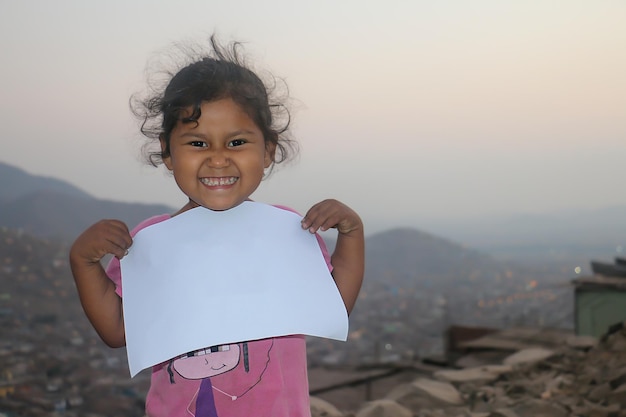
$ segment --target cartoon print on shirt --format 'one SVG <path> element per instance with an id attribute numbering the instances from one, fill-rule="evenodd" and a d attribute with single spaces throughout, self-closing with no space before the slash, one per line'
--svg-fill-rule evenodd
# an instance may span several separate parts
<path id="1" fill-rule="evenodd" d="M 171 383 L 175 383 L 173 370 L 184 379 L 193 380 L 201 380 L 198 389 L 186 409 L 191 417 L 218 417 L 214 394 L 227 396 L 232 402 L 244 396 L 262 381 L 263 376 L 270 362 L 270 352 L 273 346 L 272 339 L 263 357 L 255 359 L 265 359 L 265 364 L 259 363 L 251 372 L 257 372 L 258 376 L 251 375 L 250 359 L 248 353 L 248 343 L 221 345 L 198 350 L 178 357 L 170 361 L 168 368 Z M 251 385 L 241 387 L 240 393 L 228 393 L 213 385 L 212 378 L 236 370 L 245 374 L 254 379 Z"/>
<path id="2" fill-rule="evenodd" d="M 238 344 L 228 344 L 201 349 L 187 354 L 174 360 L 173 365 L 174 369 L 184 378 L 189 379 L 202 379 L 217 375 L 234 369 L 239 364 L 240 348 Z"/>

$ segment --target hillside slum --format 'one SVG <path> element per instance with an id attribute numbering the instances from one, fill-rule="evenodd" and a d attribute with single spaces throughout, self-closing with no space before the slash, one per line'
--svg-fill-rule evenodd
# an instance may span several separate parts
<path id="1" fill-rule="evenodd" d="M 492 417 L 561 416 L 626 416 L 626 356 L 626 331 L 620 325 L 605 336 L 597 339 L 575 336 L 573 331 L 535 327 L 480 331 L 470 338 L 448 339 L 450 355 L 440 360 L 403 356 L 364 368 L 357 366 L 317 366 L 310 370 L 313 416 L 371 417 L 376 416 L 457 416 Z M 0 417 L 40 416 L 99 417 L 116 415 L 143 416 L 145 394 L 150 376 L 144 372 L 130 380 L 124 349 L 109 349 L 100 340 L 85 317 L 78 302 L 67 262 L 67 247 L 0 227 L 0 381 Z"/>
<path id="2" fill-rule="evenodd" d="M 148 383 L 146 375 L 130 380 L 126 362 L 124 349 L 111 349 L 105 346 L 94 331 L 80 308 L 69 270 L 66 247 L 56 242 L 36 239 L 17 231 L 0 228 L 0 373 L 0 417 L 36 417 L 40 416 L 93 417 L 120 415 L 139 417 L 143 415 L 145 389 Z"/>

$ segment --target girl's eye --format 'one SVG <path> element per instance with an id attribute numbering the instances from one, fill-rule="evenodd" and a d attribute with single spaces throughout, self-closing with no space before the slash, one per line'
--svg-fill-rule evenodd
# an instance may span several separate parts
<path id="1" fill-rule="evenodd" d="M 231 141 L 230 141 L 228 145 L 230 147 L 235 147 L 240 146 L 246 143 L 246 140 L 244 139 L 235 139 Z"/>
<path id="2" fill-rule="evenodd" d="M 191 141 L 189 144 L 194 147 L 206 147 L 206 143 L 202 141 Z"/>

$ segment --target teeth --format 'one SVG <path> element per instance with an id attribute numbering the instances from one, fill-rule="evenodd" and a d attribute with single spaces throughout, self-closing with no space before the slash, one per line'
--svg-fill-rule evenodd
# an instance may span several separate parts
<path id="1" fill-rule="evenodd" d="M 208 177 L 202 178 L 201 177 L 201 182 L 206 185 L 209 186 L 218 186 L 231 185 L 235 183 L 237 181 L 238 177 Z"/>

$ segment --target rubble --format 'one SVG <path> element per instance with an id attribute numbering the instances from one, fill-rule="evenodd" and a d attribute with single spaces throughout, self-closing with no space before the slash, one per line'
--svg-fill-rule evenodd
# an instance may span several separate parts
<path id="1" fill-rule="evenodd" d="M 503 349 L 500 364 L 486 364 L 469 368 L 447 369 L 434 372 L 428 377 L 420 377 L 409 383 L 396 386 L 383 398 L 367 402 L 359 409 L 344 412 L 343 417 L 390 416 L 441 417 L 626 417 L 626 329 L 623 322 L 599 340 L 562 333 L 558 338 L 548 330 L 535 329 L 526 334 L 518 330 L 517 335 L 527 336 L 531 333 L 539 337 L 530 342 L 528 337 L 515 345 L 522 348 L 513 353 L 509 351 L 515 343 L 512 339 L 502 343 L 493 343 L 500 337 L 508 338 L 514 331 L 510 329 L 485 336 L 492 349 Z M 477 364 L 481 356 L 473 352 L 466 352 L 474 357 L 472 363 Z M 481 346 L 481 341 L 477 339 L 470 346 Z M 541 339 L 541 335 L 551 334 L 548 338 Z M 324 414 L 313 413 L 313 417 L 320 417 Z M 460 357 L 456 364 L 465 362 Z"/>

